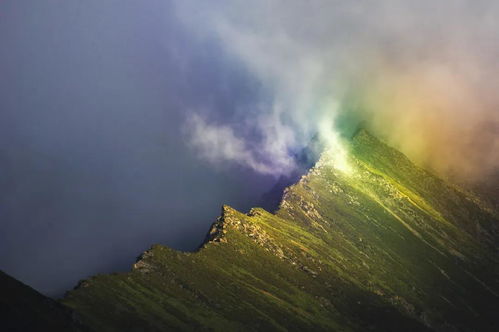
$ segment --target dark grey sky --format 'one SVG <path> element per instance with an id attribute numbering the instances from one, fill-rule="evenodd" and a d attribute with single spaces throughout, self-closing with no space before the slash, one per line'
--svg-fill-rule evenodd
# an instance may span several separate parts
<path id="1" fill-rule="evenodd" d="M 192 249 L 201 242 L 210 224 L 218 214 L 222 202 L 244 210 L 257 203 L 261 195 L 272 186 L 272 179 L 230 166 L 219 168 L 209 167 L 188 148 L 183 130 L 185 113 L 192 109 L 218 110 L 216 116 L 222 117 L 231 112 L 235 103 L 242 105 L 259 97 L 258 85 L 224 58 L 216 43 L 198 40 L 184 30 L 173 14 L 168 1 L 100 0 L 73 1 L 3 0 L 0 6 L 0 268 L 46 294 L 57 295 L 76 284 L 78 280 L 96 273 L 127 270 L 138 254 L 155 242 L 181 249 Z"/>

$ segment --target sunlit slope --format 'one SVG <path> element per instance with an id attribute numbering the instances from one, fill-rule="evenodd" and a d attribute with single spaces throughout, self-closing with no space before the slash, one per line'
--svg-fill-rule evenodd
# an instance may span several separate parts
<path id="1" fill-rule="evenodd" d="M 401 154 L 380 142 L 362 130 L 353 139 L 349 147 L 348 169 L 336 170 L 334 157 L 325 153 L 314 168 L 295 185 L 287 190 L 278 212 L 274 215 L 257 208 L 244 215 L 224 205 L 220 219 L 212 227 L 207 242 L 197 253 L 183 253 L 158 245 L 143 254 L 130 273 L 97 276 L 85 281 L 67 295 L 63 302 L 77 310 L 88 325 L 100 330 L 197 330 L 201 329 L 230 330 L 333 330 L 358 331 L 373 330 L 388 331 L 460 328 L 466 330 L 493 330 L 493 316 L 499 309 L 497 263 L 493 232 L 498 223 L 497 217 L 471 195 L 449 185 L 414 165 Z"/>
<path id="2" fill-rule="evenodd" d="M 474 196 L 448 184 L 410 162 L 404 155 L 380 142 L 365 131 L 361 131 L 353 139 L 349 161 L 351 169 L 346 173 L 329 166 L 335 162 L 325 154 L 314 169 L 297 184 L 289 189 L 277 214 L 284 218 L 308 225 L 309 231 L 322 239 L 327 245 L 328 258 L 322 257 L 341 275 L 355 283 L 360 287 L 378 294 L 392 302 L 399 308 L 433 328 L 442 328 L 447 325 L 474 328 L 490 328 L 499 309 L 498 294 L 499 287 L 497 253 L 495 242 L 498 223 L 497 214 L 479 202 Z"/>

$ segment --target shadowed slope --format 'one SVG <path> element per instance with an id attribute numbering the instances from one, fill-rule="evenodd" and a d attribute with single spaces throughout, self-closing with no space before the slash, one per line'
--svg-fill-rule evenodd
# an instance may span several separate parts
<path id="1" fill-rule="evenodd" d="M 77 320 L 72 310 L 41 294 L 30 287 L 0 271 L 0 331 L 17 331 L 21 332 L 30 331 L 88 331 Z"/>

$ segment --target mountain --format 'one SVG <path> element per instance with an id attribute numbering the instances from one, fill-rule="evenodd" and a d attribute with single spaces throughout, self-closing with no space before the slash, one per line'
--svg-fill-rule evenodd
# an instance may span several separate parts
<path id="1" fill-rule="evenodd" d="M 77 317 L 72 310 L 49 298 L 44 296 L 28 286 L 0 271 L 0 331 L 17 331 L 21 332 L 32 331 L 89 331 L 78 321 Z"/>
<path id="2" fill-rule="evenodd" d="M 155 245 L 139 257 L 131 272 L 96 276 L 82 282 L 61 301 L 80 314 L 84 323 L 98 331 L 232 330 L 258 330 L 419 331 L 499 331 L 497 314 L 499 310 L 498 213 L 471 193 L 444 181 L 414 164 L 401 153 L 389 147 L 362 129 L 347 144 L 348 153 L 344 162 L 326 150 L 314 167 L 295 184 L 285 190 L 279 209 L 273 214 L 257 207 L 244 214 L 224 205 L 221 215 L 210 229 L 205 242 L 197 252 L 179 252 L 161 245 Z"/>

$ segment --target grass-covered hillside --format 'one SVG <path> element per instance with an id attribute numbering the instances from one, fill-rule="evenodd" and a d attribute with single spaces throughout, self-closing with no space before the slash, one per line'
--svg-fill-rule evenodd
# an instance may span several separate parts
<path id="1" fill-rule="evenodd" d="M 380 142 L 365 131 L 359 131 L 348 145 L 347 167 L 336 168 L 335 156 L 325 152 L 314 168 L 296 184 L 286 190 L 279 209 L 274 215 L 256 207 L 246 215 L 224 205 L 220 218 L 214 223 L 202 248 L 194 253 L 179 252 L 157 244 L 142 255 L 129 273 L 96 276 L 83 282 L 62 301 L 81 315 L 85 324 L 99 331 L 215 330 L 220 331 L 258 330 L 409 331 L 429 330 L 454 331 L 493 331 L 499 329 L 496 315 L 499 310 L 499 268 L 496 242 L 499 223 L 498 215 L 473 195 L 447 183 L 411 163 L 404 155 Z"/>

